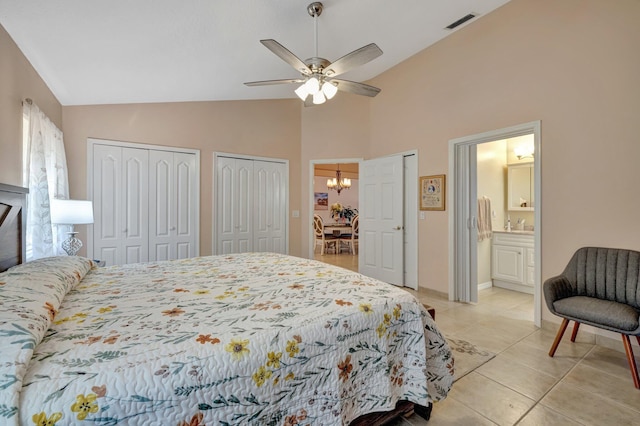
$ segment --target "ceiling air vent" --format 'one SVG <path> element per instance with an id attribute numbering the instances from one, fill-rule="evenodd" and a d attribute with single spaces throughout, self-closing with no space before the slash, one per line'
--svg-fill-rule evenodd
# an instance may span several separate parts
<path id="1" fill-rule="evenodd" d="M 471 13 L 457 20 L 446 27 L 446 29 L 452 30 L 477 16 L 476 14 Z"/>

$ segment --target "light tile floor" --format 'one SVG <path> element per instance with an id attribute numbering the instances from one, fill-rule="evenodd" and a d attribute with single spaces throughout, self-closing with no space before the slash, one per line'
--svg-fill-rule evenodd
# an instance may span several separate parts
<path id="1" fill-rule="evenodd" d="M 334 265 L 357 272 L 358 272 L 358 255 L 353 255 L 349 253 L 345 252 L 338 254 L 330 253 L 322 255 L 318 254 L 319 247 L 314 255 L 314 259 L 320 261 Z"/>
<path id="2" fill-rule="evenodd" d="M 427 290 L 409 291 L 436 309 L 436 323 L 447 336 L 465 340 L 497 354 L 493 359 L 457 381 L 446 400 L 435 403 L 430 422 L 416 415 L 395 421 L 392 426 L 489 425 L 640 425 L 640 390 L 635 389 L 624 353 L 593 344 L 592 338 L 579 335 L 575 343 L 570 342 L 570 329 L 566 333 L 553 359 L 547 355 L 557 330 L 543 330 L 533 326 L 533 296 L 494 287 L 479 292 L 479 304 L 474 305 L 448 301 L 445 295 Z M 357 256 L 328 254 L 323 256 L 316 254 L 315 259 L 357 271 Z M 640 351 L 635 346 L 636 360 L 640 366 Z"/>
<path id="3" fill-rule="evenodd" d="M 478 305 L 450 302 L 441 294 L 422 289 L 415 293 L 420 300 L 436 308 L 436 323 L 447 336 L 463 339 L 496 353 L 496 357 L 456 382 L 446 400 L 435 403 L 431 419 L 428 423 L 417 415 L 395 421 L 394 426 L 486 425 L 640 425 L 640 391 L 634 388 L 626 357 L 623 353 L 587 342 L 589 338 L 582 339 L 579 332 L 576 343 L 570 343 L 570 330 L 566 332 L 554 358 L 547 356 L 556 331 L 540 330 L 533 325 L 533 296 L 498 288 L 491 288 L 480 292 Z"/>

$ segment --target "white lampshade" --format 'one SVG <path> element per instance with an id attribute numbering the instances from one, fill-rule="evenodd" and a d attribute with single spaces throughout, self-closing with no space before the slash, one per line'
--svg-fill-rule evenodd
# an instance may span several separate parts
<path id="1" fill-rule="evenodd" d="M 51 202 L 51 223 L 56 224 L 74 225 L 77 224 L 90 224 L 94 223 L 92 202 L 85 200 L 67 200 L 53 199 Z"/>
<path id="2" fill-rule="evenodd" d="M 305 84 L 308 93 L 314 95 L 319 92 L 320 88 L 318 79 L 315 77 L 310 77 Z"/>
<path id="3" fill-rule="evenodd" d="M 326 99 L 322 91 L 319 91 L 314 94 L 313 95 L 313 104 L 320 105 L 318 104 L 323 104 L 326 100 Z"/>
<path id="4" fill-rule="evenodd" d="M 306 82 L 305 84 L 303 84 L 294 91 L 299 98 L 304 102 L 309 94 L 309 92 L 306 86 Z"/>
<path id="5" fill-rule="evenodd" d="M 329 82 L 325 82 L 322 86 L 322 91 L 326 97 L 326 98 L 330 100 L 334 97 L 338 90 L 336 86 L 333 84 Z"/>

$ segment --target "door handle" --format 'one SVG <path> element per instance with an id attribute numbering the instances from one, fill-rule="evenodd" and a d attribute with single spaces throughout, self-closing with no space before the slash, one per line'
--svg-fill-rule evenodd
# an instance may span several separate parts
<path id="1" fill-rule="evenodd" d="M 175 231 L 176 229 L 176 227 L 172 227 L 171 226 L 170 231 Z"/>
<path id="2" fill-rule="evenodd" d="M 397 226 L 392 229 L 396 230 L 401 230 L 404 228 L 401 226 Z"/>

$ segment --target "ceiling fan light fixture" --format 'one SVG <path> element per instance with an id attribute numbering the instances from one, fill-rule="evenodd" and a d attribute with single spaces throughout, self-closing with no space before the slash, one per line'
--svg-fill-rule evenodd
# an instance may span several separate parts
<path id="1" fill-rule="evenodd" d="M 314 94 L 313 95 L 313 104 L 317 105 L 322 104 L 326 101 L 326 100 L 325 96 L 322 91 L 319 91 Z"/>
<path id="2" fill-rule="evenodd" d="M 297 96 L 304 102 L 309 94 L 308 90 L 306 86 L 306 83 L 305 83 L 300 86 L 294 91 Z"/>
<path id="3" fill-rule="evenodd" d="M 322 91 L 325 96 L 328 100 L 332 99 L 336 94 L 338 90 L 336 86 L 333 83 L 325 81 L 322 86 Z"/>
<path id="4" fill-rule="evenodd" d="M 334 78 L 349 71 L 354 68 L 365 64 L 379 57 L 383 52 L 375 43 L 371 43 L 347 54 L 332 62 L 318 55 L 318 17 L 322 14 L 323 6 L 321 2 L 312 2 L 307 9 L 308 14 L 314 19 L 315 55 L 303 61 L 280 43 L 272 39 L 261 39 L 261 43 L 274 54 L 303 75 L 296 79 L 285 79 L 247 82 L 243 83 L 248 86 L 265 86 L 277 84 L 304 83 L 294 91 L 297 96 L 305 102 L 305 106 L 313 106 L 308 100 L 310 95 L 314 95 L 313 104 L 321 104 L 334 97 L 337 91 L 344 91 L 363 96 L 374 97 L 379 93 L 381 89 L 362 83 Z"/>

